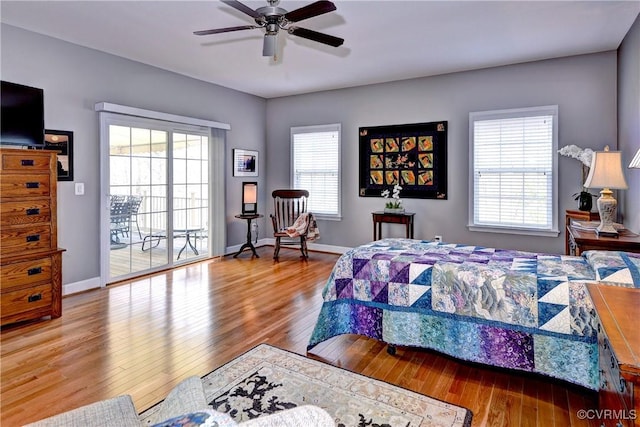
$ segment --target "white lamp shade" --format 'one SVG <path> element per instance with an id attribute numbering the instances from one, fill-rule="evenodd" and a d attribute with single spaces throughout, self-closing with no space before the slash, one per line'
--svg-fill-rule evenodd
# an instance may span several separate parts
<path id="1" fill-rule="evenodd" d="M 586 180 L 583 187 L 590 188 L 626 189 L 628 188 L 623 172 L 621 152 L 617 151 L 599 151 L 593 153 L 592 163 Z"/>
<path id="2" fill-rule="evenodd" d="M 635 168 L 640 169 L 640 150 L 639 148 L 628 167 L 630 168 Z"/>
<path id="3" fill-rule="evenodd" d="M 257 185 L 245 185 L 243 189 L 243 196 L 244 198 L 243 203 L 256 203 L 257 201 Z"/>

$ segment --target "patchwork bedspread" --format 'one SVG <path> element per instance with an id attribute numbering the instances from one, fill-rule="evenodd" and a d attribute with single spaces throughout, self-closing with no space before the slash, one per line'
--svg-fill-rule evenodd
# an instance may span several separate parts
<path id="1" fill-rule="evenodd" d="M 308 348 L 339 334 L 357 334 L 377 339 L 390 344 L 430 348 L 465 360 L 548 375 L 596 390 L 599 383 L 596 325 L 597 321 L 585 284 L 597 280 L 623 286 L 640 287 L 640 254 L 592 251 L 581 257 L 555 255 L 404 239 L 384 239 L 347 251 L 337 262 L 323 291 L 324 302 Z"/>

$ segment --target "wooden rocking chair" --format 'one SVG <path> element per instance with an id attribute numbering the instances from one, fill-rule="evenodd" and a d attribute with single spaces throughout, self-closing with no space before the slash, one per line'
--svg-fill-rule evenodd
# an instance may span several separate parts
<path id="1" fill-rule="evenodd" d="M 288 227 L 292 226 L 298 217 L 302 214 L 307 212 L 307 199 L 310 193 L 306 190 L 292 189 L 281 189 L 272 191 L 272 195 L 274 202 L 274 214 L 270 215 L 272 220 L 274 232 L 274 236 L 276 240 L 273 258 L 278 261 L 281 245 L 300 245 L 300 250 L 304 259 L 308 259 L 308 254 L 306 237 L 307 233 L 306 231 L 298 237 L 293 238 L 288 235 L 286 231 Z"/>

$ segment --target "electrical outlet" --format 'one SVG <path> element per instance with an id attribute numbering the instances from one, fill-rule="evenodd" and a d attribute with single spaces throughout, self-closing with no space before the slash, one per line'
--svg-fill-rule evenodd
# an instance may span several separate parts
<path id="1" fill-rule="evenodd" d="M 75 195 L 84 195 L 85 191 L 84 183 L 78 182 L 76 183 L 75 184 Z"/>
<path id="2" fill-rule="evenodd" d="M 438 242 L 442 242 L 442 236 L 440 235 L 435 235 L 434 237 L 434 241 Z"/>

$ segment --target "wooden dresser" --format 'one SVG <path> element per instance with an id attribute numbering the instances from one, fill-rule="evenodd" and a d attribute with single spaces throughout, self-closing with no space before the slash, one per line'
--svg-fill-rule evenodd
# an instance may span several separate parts
<path id="1" fill-rule="evenodd" d="M 599 392 L 599 406 L 602 425 L 619 427 L 624 426 L 640 426 L 640 334 L 638 330 L 638 322 L 640 311 L 640 288 L 627 288 L 611 285 L 589 284 L 587 287 L 598 316 L 598 337 L 601 384 Z"/>
<path id="2" fill-rule="evenodd" d="M 39 318 L 45 316 L 60 317 L 62 292 L 61 271 L 62 249 L 57 248 L 57 158 L 55 152 L 35 150 L 0 149 L 0 325 Z"/>

